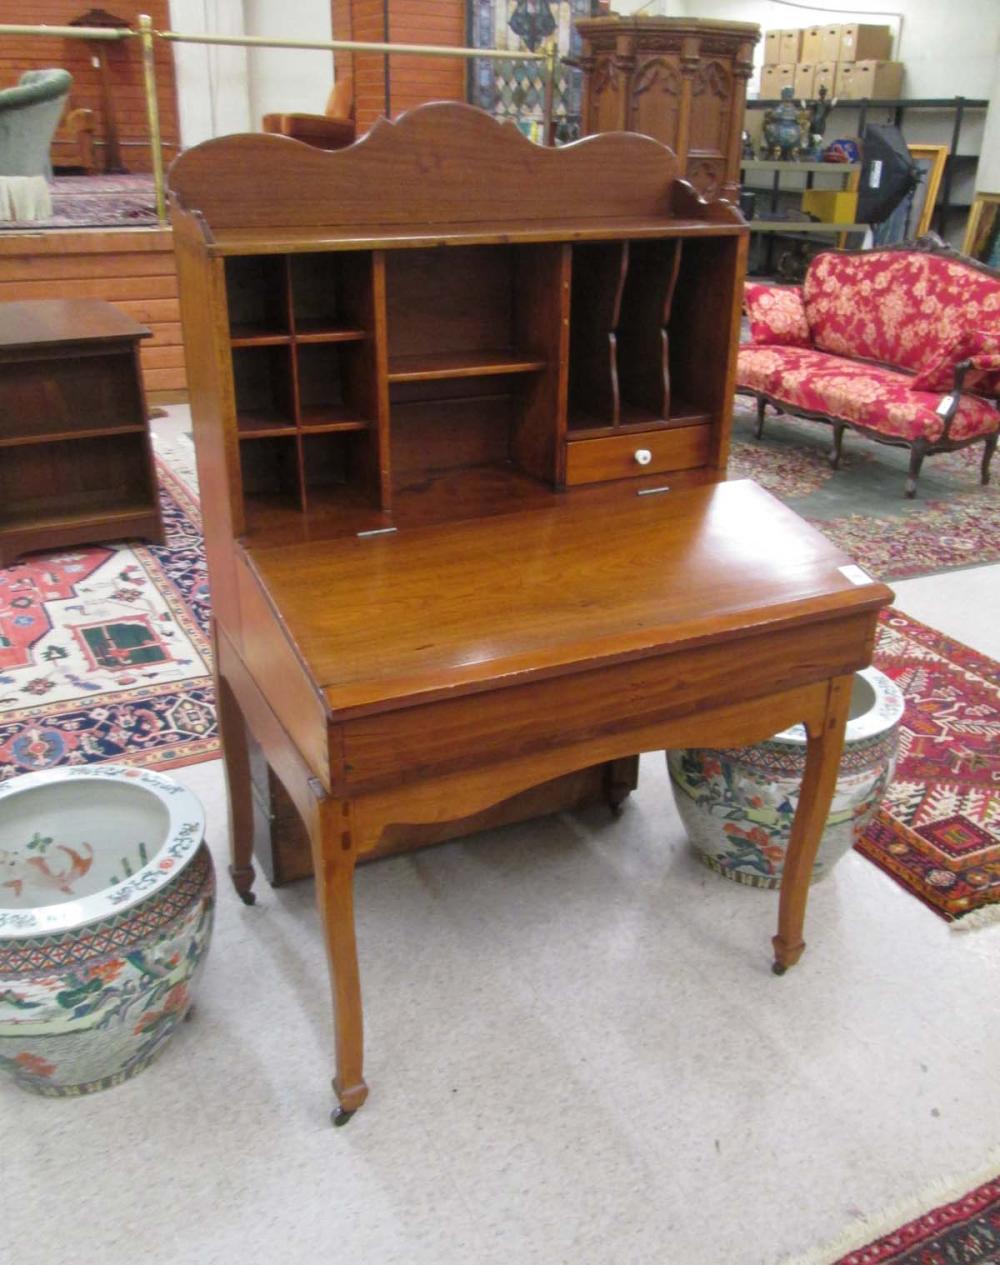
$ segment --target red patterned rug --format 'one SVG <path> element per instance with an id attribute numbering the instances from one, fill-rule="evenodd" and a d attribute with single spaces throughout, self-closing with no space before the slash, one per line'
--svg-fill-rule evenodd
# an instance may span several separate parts
<path id="1" fill-rule="evenodd" d="M 856 848 L 941 917 L 953 922 L 1000 903 L 1000 664 L 893 609 L 883 613 L 873 663 L 899 685 L 906 698 L 897 769 L 878 815 Z"/>
<path id="2" fill-rule="evenodd" d="M 953 1202 L 939 1206 L 879 1239 L 838 1259 L 831 1265 L 1000 1265 L 1000 1178 L 984 1184 Z"/>
<path id="3" fill-rule="evenodd" d="M 161 460 L 157 462 L 167 541 L 164 547 L 117 544 L 79 547 L 39 556 L 0 571 L 0 778 L 59 765 L 114 760 L 165 768 L 210 758 L 218 753 L 208 636 L 208 592 L 197 507 L 193 490 Z"/>

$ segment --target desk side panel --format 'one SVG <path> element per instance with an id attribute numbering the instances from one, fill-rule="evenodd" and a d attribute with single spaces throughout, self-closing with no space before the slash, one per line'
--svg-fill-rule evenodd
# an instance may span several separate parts
<path id="1" fill-rule="evenodd" d="M 225 286 L 222 261 L 208 258 L 198 220 L 174 206 L 172 218 L 189 393 L 200 493 L 200 501 L 214 617 L 225 627 L 238 647 L 240 619 L 236 586 L 234 541 L 243 531 L 241 494 Z"/>
<path id="2" fill-rule="evenodd" d="M 268 599 L 252 569 L 242 557 L 237 564 L 237 580 L 242 623 L 242 659 L 246 668 L 303 759 L 328 790 L 331 785 L 327 714 L 325 706 L 280 617 Z"/>

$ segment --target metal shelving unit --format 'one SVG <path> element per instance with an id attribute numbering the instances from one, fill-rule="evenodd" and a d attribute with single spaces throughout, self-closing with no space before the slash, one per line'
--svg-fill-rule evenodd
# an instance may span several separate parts
<path id="1" fill-rule="evenodd" d="M 935 229 L 940 233 L 944 232 L 946 218 L 952 209 L 951 195 L 955 171 L 960 162 L 978 161 L 978 156 L 958 153 L 966 111 L 987 109 L 988 99 L 975 99 L 957 96 L 950 98 L 920 98 L 837 100 L 837 109 L 854 109 L 858 110 L 857 135 L 863 135 L 869 109 L 888 109 L 893 111 L 893 122 L 901 129 L 907 110 L 929 110 L 954 112 L 951 141 L 942 179 L 941 190 L 934 216 Z M 777 99 L 747 100 L 746 110 L 757 110 L 777 107 L 781 102 Z M 795 166 L 804 170 L 817 164 L 783 164 L 787 167 Z"/>

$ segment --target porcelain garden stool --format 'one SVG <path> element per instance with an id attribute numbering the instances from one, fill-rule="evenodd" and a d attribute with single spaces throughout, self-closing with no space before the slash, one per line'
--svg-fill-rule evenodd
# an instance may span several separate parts
<path id="1" fill-rule="evenodd" d="M 204 839 L 204 813 L 196 796 L 165 775 L 125 766 L 93 765 L 32 773 L 0 784 L 0 1066 L 21 1086 L 49 1096 L 78 1095 L 110 1087 L 138 1073 L 161 1050 L 190 1008 L 191 989 L 209 947 L 214 907 L 214 871 Z"/>
<path id="2" fill-rule="evenodd" d="M 734 750 L 691 749 L 667 751 L 667 760 L 675 801 L 693 847 L 700 859 L 725 877 L 752 886 L 778 889 L 805 764 L 806 738 L 804 726 L 798 724 L 761 743 Z M 871 820 L 894 773 L 904 698 L 896 684 L 876 669 L 869 668 L 855 674 L 843 753 L 832 804 L 813 868 L 812 882 L 826 875 L 862 834 Z"/>

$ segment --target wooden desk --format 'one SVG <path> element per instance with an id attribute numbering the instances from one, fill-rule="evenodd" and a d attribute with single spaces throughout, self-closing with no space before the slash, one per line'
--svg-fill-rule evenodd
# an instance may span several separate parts
<path id="1" fill-rule="evenodd" d="M 0 302 L 0 566 L 6 566 L 24 552 L 123 537 L 143 537 L 162 544 L 163 531 L 139 359 L 139 341 L 150 333 L 110 303 L 94 299 Z"/>
<path id="2" fill-rule="evenodd" d="M 559 152 L 542 150 L 468 106 L 424 106 L 346 150 L 326 154 L 269 137 L 230 138 L 190 150 L 172 169 L 175 232 L 215 619 L 220 718 L 231 801 L 233 880 L 251 902 L 254 815 L 248 734 L 288 793 L 308 831 L 328 952 L 335 1017 L 337 1124 L 364 1102 L 361 1001 L 353 915 L 353 869 L 396 829 L 463 819 L 549 780 L 654 748 L 755 742 L 799 720 L 809 730 L 807 769 L 786 865 L 774 954 L 779 973 L 800 957 L 809 874 L 836 777 L 854 671 L 870 662 L 878 609 L 892 598 L 883 584 L 850 582 L 844 555 L 759 487 L 724 481 L 746 228 L 728 205 L 701 203 L 676 176 L 676 158 L 657 142 L 636 135 L 598 136 Z M 311 278 L 325 279 L 325 313 L 306 300 Z M 314 376 L 317 345 L 326 357 L 326 375 Z M 384 223 L 364 223 L 366 202 Z"/>

